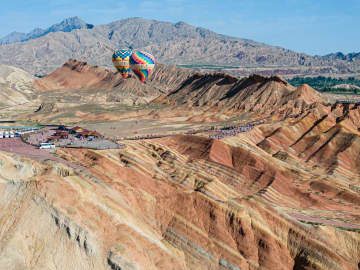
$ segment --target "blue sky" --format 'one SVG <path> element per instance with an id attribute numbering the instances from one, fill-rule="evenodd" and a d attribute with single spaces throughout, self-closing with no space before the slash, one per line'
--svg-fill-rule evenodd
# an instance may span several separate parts
<path id="1" fill-rule="evenodd" d="M 129 17 L 139 17 L 174 22 L 183 21 L 193 25 L 207 28 L 219 33 L 258 41 L 313 55 L 322 55 L 333 52 L 341 51 L 345 53 L 354 52 L 360 52 L 360 0 L 229 0 L 132 0 L 128 1 L 98 0 L 12 0 L 1 3 L 0 30 L 0 36 L 4 36 L 12 31 L 27 32 L 37 27 L 45 28 L 67 17 L 78 16 L 90 24 L 103 24 Z"/>

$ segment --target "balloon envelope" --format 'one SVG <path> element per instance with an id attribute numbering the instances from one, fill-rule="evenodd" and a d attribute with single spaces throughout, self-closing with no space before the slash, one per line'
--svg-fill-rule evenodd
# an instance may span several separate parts
<path id="1" fill-rule="evenodd" d="M 132 52 L 130 49 L 119 49 L 113 53 L 112 60 L 113 64 L 123 77 L 123 78 L 127 78 L 130 71 L 130 63 L 129 63 Z"/>
<path id="2" fill-rule="evenodd" d="M 155 65 L 155 59 L 153 55 L 149 53 L 139 50 L 135 50 L 137 51 L 134 51 L 130 58 L 130 66 L 133 72 L 134 72 L 141 82 L 145 82 L 145 80 L 149 77 L 151 72 Z"/>

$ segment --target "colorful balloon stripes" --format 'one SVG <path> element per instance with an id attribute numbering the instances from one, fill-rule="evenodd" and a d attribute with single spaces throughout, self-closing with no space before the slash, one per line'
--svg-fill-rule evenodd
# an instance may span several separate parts
<path id="1" fill-rule="evenodd" d="M 141 82 L 145 82 L 145 81 L 149 76 L 155 64 L 155 58 L 149 53 L 143 51 L 137 50 L 135 51 L 134 51 L 130 58 L 130 64 L 131 68 Z"/>
<path id="2" fill-rule="evenodd" d="M 121 49 L 113 53 L 112 61 L 114 65 L 124 78 L 126 78 L 130 69 L 134 72 L 141 82 L 145 82 L 150 75 L 152 70 L 155 65 L 155 59 L 153 55 L 147 52 L 139 50 L 132 51 L 128 49 Z"/>
<path id="3" fill-rule="evenodd" d="M 120 49 L 116 51 L 115 51 L 112 57 L 112 60 L 113 64 L 123 77 L 123 78 L 127 78 L 130 71 L 130 64 L 129 62 L 132 51 L 128 49 Z"/>

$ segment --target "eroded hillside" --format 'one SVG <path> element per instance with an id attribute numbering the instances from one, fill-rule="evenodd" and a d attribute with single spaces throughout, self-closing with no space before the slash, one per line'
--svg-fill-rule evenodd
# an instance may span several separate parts
<path id="1" fill-rule="evenodd" d="M 28 103 L 33 95 L 34 90 L 32 84 L 34 77 L 30 74 L 18 68 L 12 67 L 13 66 L 0 65 L 0 107 L 4 107 L 11 106 Z"/>
<path id="2" fill-rule="evenodd" d="M 198 73 L 183 82 L 179 88 L 170 93 L 155 100 L 155 102 L 161 102 L 163 101 L 178 105 L 217 107 L 217 108 L 226 110 L 243 111 L 266 115 L 281 114 L 285 116 L 302 114 L 306 111 L 314 107 L 314 103 L 327 103 L 330 99 L 326 96 L 321 94 L 307 85 L 296 88 L 291 85 L 283 79 L 277 76 L 267 77 L 257 75 L 253 75 L 243 79 L 239 79 L 223 73 Z"/>
<path id="3" fill-rule="evenodd" d="M 41 105 L 35 113 L 21 115 L 22 119 L 47 123 L 75 124 L 101 133 L 108 139 L 126 145 L 123 149 L 101 150 L 58 148 L 51 159 L 40 159 L 28 153 L 24 156 L 15 154 L 10 147 L 4 147 L 0 155 L 0 259 L 0 265 L 10 269 L 145 269 L 288 270 L 357 270 L 360 263 L 360 157 L 360 106 L 354 102 L 340 103 L 306 85 L 296 88 L 279 77 L 264 77 L 255 75 L 242 79 L 219 73 L 202 74 L 159 65 L 147 84 L 139 84 L 133 77 L 125 81 L 113 72 L 78 61 L 71 60 L 60 69 L 36 82 L 39 99 L 46 97 L 48 102 Z M 144 95 L 161 88 L 153 102 L 139 106 L 125 106 L 105 98 L 110 93 Z"/>
<path id="4" fill-rule="evenodd" d="M 102 151 L 67 149 L 58 150 L 57 154 L 74 163 L 82 164 L 86 169 L 76 170 L 51 162 L 40 162 L 8 154 L 1 153 L 2 168 L 11 168 L 11 174 L 1 174 L 1 215 L 0 222 L 1 264 L 14 269 L 30 267 L 34 269 L 56 269 L 60 268 L 95 269 L 356 269 L 360 255 L 359 234 L 327 226 L 314 227 L 297 221 L 286 214 L 290 210 L 278 209 L 268 204 L 261 191 L 288 186 L 293 206 L 304 201 L 313 202 L 290 181 L 299 173 L 283 171 L 277 167 L 281 162 L 274 163 L 275 159 L 244 147 L 231 147 L 221 142 L 189 136 L 150 141 L 127 143 L 127 149 Z M 300 171 L 306 177 L 312 176 L 305 170 Z"/>
<path id="5" fill-rule="evenodd" d="M 96 66 L 91 65 L 85 62 L 70 59 L 63 66 L 52 73 L 40 79 L 35 80 L 34 84 L 35 88 L 39 90 L 39 99 L 44 103 L 50 103 L 54 102 L 58 103 L 97 104 L 113 103 L 128 104 L 144 104 L 159 96 L 167 93 L 176 88 L 186 79 L 192 75 L 194 71 L 161 64 L 157 64 L 150 78 L 145 84 L 140 82 L 134 74 L 130 74 L 128 79 L 123 79 L 120 73 L 115 70 L 106 69 Z"/>

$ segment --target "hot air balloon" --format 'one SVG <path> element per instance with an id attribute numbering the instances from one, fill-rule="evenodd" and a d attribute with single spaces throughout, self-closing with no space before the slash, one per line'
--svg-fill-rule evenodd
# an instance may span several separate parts
<path id="1" fill-rule="evenodd" d="M 139 50 L 135 50 L 131 56 L 130 59 L 130 66 L 133 72 L 134 72 L 141 82 L 145 82 L 148 77 L 149 77 L 151 72 L 155 65 L 155 59 L 153 55 L 149 53 Z"/>
<path id="2" fill-rule="evenodd" d="M 127 78 L 130 71 L 130 64 L 129 62 L 132 51 L 129 49 L 119 49 L 113 53 L 112 60 L 113 64 L 118 71 L 119 71 L 123 78 Z"/>

